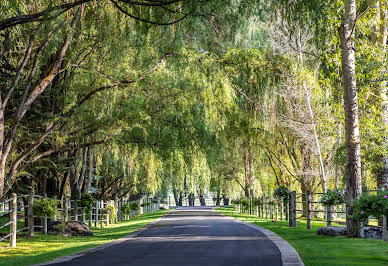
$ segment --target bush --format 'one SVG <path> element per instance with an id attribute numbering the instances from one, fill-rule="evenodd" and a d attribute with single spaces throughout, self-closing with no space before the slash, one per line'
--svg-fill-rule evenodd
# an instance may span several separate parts
<path id="1" fill-rule="evenodd" d="M 52 218 L 57 212 L 57 208 L 58 204 L 56 200 L 55 199 L 43 198 L 38 198 L 34 200 L 33 210 L 35 215 L 41 218 L 45 217 L 46 216 Z"/>
<path id="2" fill-rule="evenodd" d="M 376 218 L 380 218 L 383 215 L 388 213 L 388 191 L 379 191 L 378 193 L 373 195 L 367 193 L 363 194 L 356 199 L 353 203 L 354 211 L 353 217 L 359 221 L 366 223 L 370 215 Z"/>
<path id="3" fill-rule="evenodd" d="M 133 211 L 139 211 L 140 210 L 140 206 L 139 203 L 135 202 L 134 202 L 130 204 L 130 209 Z"/>
<path id="4" fill-rule="evenodd" d="M 86 213 L 89 213 L 92 207 L 92 206 L 95 202 L 95 200 L 90 194 L 86 193 L 82 193 L 81 197 L 81 201 L 80 202 L 82 207 L 86 208 Z"/>
<path id="5" fill-rule="evenodd" d="M 156 204 L 160 202 L 159 201 L 158 199 L 152 199 L 152 203 Z"/>
<path id="6" fill-rule="evenodd" d="M 338 205 L 344 203 L 345 203 L 345 195 L 343 191 L 339 189 L 330 190 L 330 189 L 324 194 L 323 194 L 319 202 L 325 206 L 331 206 Z"/>
<path id="7" fill-rule="evenodd" d="M 101 213 L 104 214 L 108 214 L 109 216 L 109 222 L 112 223 L 114 222 L 116 215 L 116 210 L 115 206 L 111 205 L 107 205 L 104 209 L 101 210 Z"/>
<path id="8" fill-rule="evenodd" d="M 123 204 L 121 207 L 121 212 L 125 215 L 130 215 L 131 211 L 132 211 L 131 208 L 130 204 L 126 203 L 127 204 Z"/>
<path id="9" fill-rule="evenodd" d="M 149 206 L 152 204 L 148 202 L 144 202 L 139 206 L 144 207 Z"/>
<path id="10" fill-rule="evenodd" d="M 239 199 L 235 199 L 231 200 L 231 203 L 235 205 L 239 205 L 241 202 L 241 200 Z"/>
<path id="11" fill-rule="evenodd" d="M 272 199 L 268 201 L 267 204 L 271 206 L 275 206 L 278 202 L 277 200 Z"/>
<path id="12" fill-rule="evenodd" d="M 244 210 L 248 210 L 249 208 L 249 200 L 245 198 L 243 198 L 240 203 L 242 205 L 242 209 Z"/>
<path id="13" fill-rule="evenodd" d="M 288 202 L 290 192 L 287 186 L 283 185 L 279 185 L 275 190 L 273 196 L 274 194 L 274 197 L 280 200 L 283 200 L 284 202 Z"/>

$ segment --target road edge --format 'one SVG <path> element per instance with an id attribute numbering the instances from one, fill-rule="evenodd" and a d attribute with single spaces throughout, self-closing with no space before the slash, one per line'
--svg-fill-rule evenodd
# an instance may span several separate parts
<path id="1" fill-rule="evenodd" d="M 236 222 L 241 223 L 264 234 L 267 237 L 276 245 L 280 252 L 281 256 L 282 265 L 287 266 L 304 266 L 304 264 L 298 252 L 285 240 L 279 236 L 275 233 L 269 230 L 254 224 L 248 223 L 235 218 L 224 214 L 217 211 L 217 210 L 214 209 L 212 210 L 223 216 L 231 219 L 235 221 Z"/>
<path id="2" fill-rule="evenodd" d="M 69 255 L 56 258 L 50 261 L 37 264 L 33 264 L 32 266 L 39 266 L 48 265 L 65 262 L 69 261 L 87 254 L 88 253 L 94 252 L 114 245 L 119 244 L 137 236 L 154 225 L 158 223 L 167 217 L 174 209 L 170 209 L 168 212 L 158 218 L 154 221 L 136 230 L 128 235 L 111 241 L 107 243 L 100 245 Z"/>

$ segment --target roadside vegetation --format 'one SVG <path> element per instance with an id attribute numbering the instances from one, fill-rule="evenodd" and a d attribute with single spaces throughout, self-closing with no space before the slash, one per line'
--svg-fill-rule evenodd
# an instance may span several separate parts
<path id="1" fill-rule="evenodd" d="M 355 238 L 322 236 L 316 234 L 317 229 L 326 225 L 325 222 L 313 221 L 311 230 L 306 229 L 306 221 L 299 221 L 296 228 L 290 228 L 287 221 L 276 221 L 259 218 L 255 216 L 237 212 L 233 207 L 221 207 L 216 210 L 225 215 L 241 220 L 245 222 L 254 224 L 274 232 L 284 239 L 295 248 L 301 257 L 305 265 L 371 265 L 375 266 L 388 264 L 388 243 L 381 240 L 376 240 Z"/>
<path id="2" fill-rule="evenodd" d="M 19 237 L 17 247 L 15 248 L 9 248 L 4 242 L 0 247 L 0 265 L 28 265 L 50 261 L 56 258 L 76 253 L 111 241 L 125 236 L 145 226 L 149 223 L 155 220 L 167 212 L 168 211 L 156 211 L 158 212 L 149 213 L 137 216 L 130 220 L 112 224 L 107 227 L 101 228 L 92 227 L 93 236 L 71 237 L 64 237 L 57 235 L 46 235 L 38 233 L 33 237 L 29 239 L 25 237 Z"/>

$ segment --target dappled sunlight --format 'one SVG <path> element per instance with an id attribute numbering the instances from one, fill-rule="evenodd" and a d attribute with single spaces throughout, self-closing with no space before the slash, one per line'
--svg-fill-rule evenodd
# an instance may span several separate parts
<path id="1" fill-rule="evenodd" d="M 18 238 L 17 248 L 0 247 L 0 264 L 11 264 L 16 263 L 21 265 L 41 262 L 42 261 L 46 261 L 57 257 L 71 254 L 89 248 L 106 243 L 118 238 L 125 236 L 138 229 L 143 227 L 167 212 L 168 211 L 156 211 L 158 212 L 141 215 L 133 218 L 127 221 L 123 221 L 116 224 L 112 224 L 107 227 L 101 228 L 90 227 L 94 234 L 93 236 L 77 237 L 64 237 L 56 235 L 44 235 L 38 232 L 32 239 L 24 238 Z"/>

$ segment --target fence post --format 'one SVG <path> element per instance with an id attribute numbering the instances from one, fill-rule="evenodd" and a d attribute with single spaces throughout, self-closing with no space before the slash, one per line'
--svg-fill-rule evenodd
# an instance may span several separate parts
<path id="1" fill-rule="evenodd" d="M 34 220 L 33 209 L 34 195 L 31 193 L 28 197 L 28 211 L 27 215 L 28 229 L 28 237 L 30 237 L 34 236 Z"/>
<path id="2" fill-rule="evenodd" d="M 307 215 L 306 220 L 307 229 L 311 229 L 311 212 L 310 208 L 311 198 L 311 191 L 308 190 L 306 193 L 306 217 Z"/>
<path id="3" fill-rule="evenodd" d="M 384 241 L 388 241 L 388 222 L 387 215 L 383 215 L 383 239 Z"/>
<path id="4" fill-rule="evenodd" d="M 89 227 L 93 226 L 92 225 L 92 221 L 93 221 L 92 217 L 93 211 L 93 206 L 90 206 L 89 217 Z"/>
<path id="5" fill-rule="evenodd" d="M 82 210 L 82 219 L 83 223 L 86 223 L 86 218 L 85 207 L 83 207 Z"/>
<path id="6" fill-rule="evenodd" d="M 17 222 L 17 195 L 16 193 L 12 193 L 11 205 L 12 211 L 10 214 L 10 223 L 11 221 L 10 228 L 10 235 L 11 233 L 10 240 L 10 247 L 16 247 L 16 240 Z"/>
<path id="7" fill-rule="evenodd" d="M 331 226 L 331 210 L 332 206 L 327 206 L 327 226 Z"/>
<path id="8" fill-rule="evenodd" d="M 44 234 L 48 235 L 47 234 L 48 221 L 48 217 L 46 215 L 44 218 Z M 48 194 L 44 193 L 44 198 L 47 199 L 47 195 Z"/>
<path id="9" fill-rule="evenodd" d="M 78 212 L 79 214 L 78 202 L 76 198 L 74 201 L 74 217 L 75 221 L 78 221 Z"/>
<path id="10" fill-rule="evenodd" d="M 294 191 L 292 191 L 289 196 L 289 227 L 296 227 L 296 192 Z"/>
<path id="11" fill-rule="evenodd" d="M 280 219 L 282 222 L 283 218 L 284 207 L 284 203 L 283 199 L 281 199 L 280 204 Z"/>
<path id="12" fill-rule="evenodd" d="M 64 203 L 64 215 L 63 213 L 64 218 L 64 222 L 67 222 L 68 220 L 68 200 L 65 196 Z"/>
<path id="13" fill-rule="evenodd" d="M 101 222 L 100 225 L 102 229 L 104 226 L 104 214 L 102 211 L 101 216 Z M 101 208 L 103 211 L 104 207 L 104 202 L 105 201 L 101 200 Z"/>
<path id="14" fill-rule="evenodd" d="M 99 200 L 96 200 L 96 205 L 95 210 L 96 208 L 95 215 L 95 227 L 99 226 L 98 225 L 98 217 L 99 213 L 98 215 Z"/>

